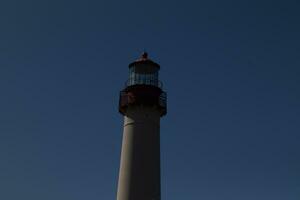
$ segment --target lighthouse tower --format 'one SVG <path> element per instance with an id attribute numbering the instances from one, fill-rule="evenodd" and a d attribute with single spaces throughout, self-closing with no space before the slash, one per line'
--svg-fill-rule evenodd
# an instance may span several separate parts
<path id="1" fill-rule="evenodd" d="M 149 59 L 147 53 L 143 53 L 140 59 L 137 60 L 129 65 L 129 78 L 125 85 L 125 88 L 120 92 L 119 111 L 124 117 L 123 137 L 117 196 L 117 200 L 160 200 L 160 143 L 160 118 L 165 115 L 167 111 L 166 106 L 166 94 L 162 89 L 162 84 L 159 80 L 159 73 L 160 66 L 156 63 Z"/>

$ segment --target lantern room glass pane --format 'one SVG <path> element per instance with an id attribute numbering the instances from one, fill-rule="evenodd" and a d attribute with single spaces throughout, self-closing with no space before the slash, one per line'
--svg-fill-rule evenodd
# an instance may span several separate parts
<path id="1" fill-rule="evenodd" d="M 159 81 L 158 78 L 158 71 L 154 71 L 153 73 L 136 73 L 134 67 L 132 67 L 131 69 L 130 67 L 129 81 L 128 79 L 127 84 L 128 86 L 133 85 L 137 85 L 142 84 L 147 85 L 151 85 L 155 86 L 160 87 Z"/>

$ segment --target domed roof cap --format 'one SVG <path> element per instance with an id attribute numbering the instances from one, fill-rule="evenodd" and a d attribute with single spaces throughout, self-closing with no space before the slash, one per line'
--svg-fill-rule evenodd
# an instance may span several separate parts
<path id="1" fill-rule="evenodd" d="M 140 58 L 130 64 L 129 63 L 129 68 L 134 67 L 132 66 L 136 66 L 140 64 L 147 65 L 153 65 L 153 66 L 158 68 L 159 69 L 160 67 L 161 66 L 150 59 L 148 58 L 148 54 L 147 52 L 143 52 Z"/>

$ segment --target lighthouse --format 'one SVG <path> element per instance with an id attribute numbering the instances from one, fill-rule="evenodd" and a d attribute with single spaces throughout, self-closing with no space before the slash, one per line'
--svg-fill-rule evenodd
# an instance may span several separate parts
<path id="1" fill-rule="evenodd" d="M 166 97 L 166 92 L 163 91 L 163 85 L 159 78 L 160 65 L 149 59 L 147 53 L 143 53 L 139 59 L 129 64 L 129 77 L 120 93 L 119 104 L 119 111 L 124 117 L 123 135 L 118 183 L 117 196 L 117 200 L 161 200 L 160 170 L 160 118 L 167 114 Z"/>

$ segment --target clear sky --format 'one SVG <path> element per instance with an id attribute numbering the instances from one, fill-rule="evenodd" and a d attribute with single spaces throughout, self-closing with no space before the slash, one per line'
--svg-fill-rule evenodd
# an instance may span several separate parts
<path id="1" fill-rule="evenodd" d="M 144 1 L 120 0 L 102 1 L 54 0 L 48 1 L 34 0 L 3 0 L 0 4 L 0 198 L 6 200 L 114 200 L 116 196 L 117 182 L 122 134 L 122 117 L 118 112 L 118 95 L 128 77 L 128 64 L 137 58 L 145 48 L 151 59 L 161 64 L 160 76 L 168 93 L 168 115 L 162 119 L 161 133 L 162 159 L 162 200 L 299 200 L 300 194 L 300 28 L 299 1 L 244 0 L 228 1 L 216 0 L 204 1 L 188 0 L 182 1 L 160 0 Z"/>

